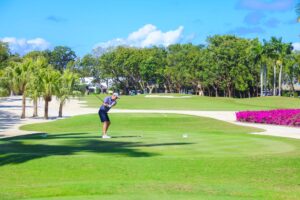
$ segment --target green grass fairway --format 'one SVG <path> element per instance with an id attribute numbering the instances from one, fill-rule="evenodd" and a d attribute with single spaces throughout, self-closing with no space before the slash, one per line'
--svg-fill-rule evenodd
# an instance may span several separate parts
<path id="1" fill-rule="evenodd" d="M 166 98 L 145 98 L 145 95 L 139 95 L 135 96 L 122 96 L 116 108 L 123 109 L 160 109 L 169 110 L 173 109 L 178 110 L 201 110 L 224 111 L 254 110 L 264 110 L 290 108 L 300 108 L 300 98 L 278 97 L 270 97 L 238 99 L 230 98 L 225 98 L 221 97 L 217 98 L 213 97 L 207 97 L 191 96 L 191 98 L 176 98 L 172 99 Z M 79 99 L 87 101 L 87 105 L 93 107 L 98 107 L 102 103 L 93 95 L 89 95 Z M 166 94 L 179 97 L 183 95 L 173 94 Z M 99 95 L 103 98 L 107 95 Z M 158 95 L 164 95 L 163 93 Z"/>
<path id="2" fill-rule="evenodd" d="M 87 115 L 41 124 L 27 125 L 22 128 L 26 130 L 39 131 L 49 133 L 47 138 L 40 134 L 13 138 L 0 141 L 0 200 L 11 199 L 85 200 L 89 199 L 122 200 L 141 199 L 146 200 L 159 199 L 180 200 L 193 199 L 216 200 L 239 199 L 269 199 L 296 200 L 300 199 L 300 141 L 296 140 L 246 134 L 259 130 L 247 127 L 243 127 L 207 118 L 180 115 L 152 114 L 111 114 L 112 123 L 111 134 L 115 138 L 104 140 L 99 138 L 99 120 L 97 115 Z M 182 134 L 188 134 L 188 138 L 183 138 Z"/>

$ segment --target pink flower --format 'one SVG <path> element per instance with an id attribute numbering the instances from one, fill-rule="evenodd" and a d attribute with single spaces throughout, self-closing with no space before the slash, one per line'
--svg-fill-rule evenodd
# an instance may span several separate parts
<path id="1" fill-rule="evenodd" d="M 237 121 L 246 122 L 257 123 L 272 124 L 290 126 L 300 127 L 300 109 L 282 109 L 278 110 L 260 111 L 241 111 L 236 113 L 236 117 Z"/>

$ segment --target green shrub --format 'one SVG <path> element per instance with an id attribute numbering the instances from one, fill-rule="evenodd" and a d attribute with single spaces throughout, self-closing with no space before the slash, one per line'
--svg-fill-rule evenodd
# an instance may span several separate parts
<path id="1" fill-rule="evenodd" d="M 9 96 L 9 91 L 5 88 L 0 87 L 0 97 L 4 97 Z"/>
<path id="2" fill-rule="evenodd" d="M 75 88 L 76 91 L 80 91 L 82 95 L 84 95 L 86 90 L 86 85 L 84 84 L 82 85 L 76 85 Z"/>

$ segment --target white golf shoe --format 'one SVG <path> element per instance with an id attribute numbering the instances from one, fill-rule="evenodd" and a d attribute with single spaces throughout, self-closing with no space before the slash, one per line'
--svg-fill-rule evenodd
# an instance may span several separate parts
<path id="1" fill-rule="evenodd" d="M 103 139 L 107 139 L 111 138 L 111 136 L 105 135 L 102 136 Z"/>

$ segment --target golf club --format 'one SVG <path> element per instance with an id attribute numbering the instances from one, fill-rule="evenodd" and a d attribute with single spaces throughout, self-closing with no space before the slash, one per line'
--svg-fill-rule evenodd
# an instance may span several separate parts
<path id="1" fill-rule="evenodd" d="M 93 95 L 101 101 L 104 102 L 104 100 L 97 95 L 95 94 Z"/>

